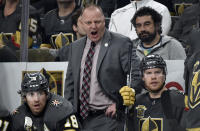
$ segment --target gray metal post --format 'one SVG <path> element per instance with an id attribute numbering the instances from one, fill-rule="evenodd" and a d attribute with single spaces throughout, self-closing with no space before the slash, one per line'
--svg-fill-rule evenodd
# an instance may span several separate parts
<path id="1" fill-rule="evenodd" d="M 20 61 L 23 62 L 28 62 L 28 36 L 29 28 L 28 30 L 29 26 L 28 25 L 29 21 L 28 23 L 29 17 L 29 6 L 30 0 L 21 0 L 22 4 L 22 8 L 21 23 L 21 34 L 20 38 L 21 36 L 20 45 Z"/>

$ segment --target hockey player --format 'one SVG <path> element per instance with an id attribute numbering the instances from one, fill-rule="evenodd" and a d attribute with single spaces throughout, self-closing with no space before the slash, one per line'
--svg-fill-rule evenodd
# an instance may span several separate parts
<path id="1" fill-rule="evenodd" d="M 22 5 L 21 0 L 5 0 L 5 5 L 4 3 L 1 7 L 0 5 L 0 32 L 3 33 L 4 36 L 6 36 L 6 39 L 3 39 L 4 43 L 6 43 L 10 48 L 14 50 L 18 50 L 20 47 L 20 41 L 21 25 L 22 7 Z M 29 28 L 28 26 L 29 32 L 28 47 L 31 48 L 39 48 L 40 42 L 41 44 L 42 34 L 42 30 L 40 26 L 40 18 L 38 13 L 36 9 L 31 6 L 30 5 L 29 12 Z M 1 37 L 0 39 L 1 41 Z"/>
<path id="2" fill-rule="evenodd" d="M 72 20 L 72 25 L 73 29 L 76 34 L 77 40 L 81 38 L 86 35 L 86 34 L 83 28 L 83 23 L 81 19 L 81 10 L 82 12 L 81 8 L 79 9 L 78 9 L 73 13 L 71 18 Z M 56 61 L 68 61 L 69 47 L 68 45 L 64 45 L 60 50 L 59 48 L 58 54 L 56 58 Z"/>
<path id="3" fill-rule="evenodd" d="M 193 29 L 198 28 L 200 24 L 199 25 L 200 17 L 200 0 L 199 3 L 194 4 L 191 6 L 186 8 L 183 13 L 178 20 L 174 25 L 172 30 L 171 31 L 169 35 L 170 35 L 176 38 L 180 41 L 181 41 L 183 45 L 187 48 L 189 46 L 191 46 L 191 42 L 189 38 L 190 34 L 191 33 Z"/>
<path id="4" fill-rule="evenodd" d="M 147 92 L 140 94 L 136 96 L 136 101 L 133 99 L 135 99 L 135 95 L 133 90 L 127 86 L 121 87 L 120 92 L 122 96 L 124 101 L 124 105 L 131 106 L 129 105 L 134 105 L 133 107 L 134 111 L 130 113 L 131 125 L 129 125 L 129 130 L 133 129 L 135 131 L 144 131 L 148 130 L 148 131 L 152 130 L 157 131 L 184 131 L 183 127 L 178 126 L 181 121 L 182 116 L 184 109 L 184 96 L 183 94 L 173 90 L 169 90 L 165 87 L 165 83 L 167 71 L 166 64 L 162 57 L 158 56 L 160 55 L 154 54 L 156 55 L 149 55 L 145 57 L 142 59 L 140 67 L 141 67 L 142 79 L 144 83 L 144 87 L 147 91 Z"/>
<path id="5" fill-rule="evenodd" d="M 200 33 L 199 27 L 197 28 L 192 30 L 188 38 L 188 39 L 190 42 L 190 53 L 185 61 L 185 70 L 184 74 L 185 82 L 185 103 L 188 110 L 187 109 L 185 120 L 186 126 L 188 131 L 199 131 L 200 129 L 200 116 L 198 115 L 196 115 L 200 113 L 200 92 L 199 81 L 200 81 L 199 77 L 200 69 L 200 52 L 199 48 L 200 48 L 199 42 L 200 38 L 199 39 Z"/>
<path id="6" fill-rule="evenodd" d="M 79 7 L 76 5 L 75 0 L 57 0 L 58 8 L 52 10 L 45 14 L 47 15 L 44 16 L 43 25 L 45 33 L 45 38 L 46 38 L 41 46 L 41 47 L 46 48 L 52 48 L 56 49 L 60 48 L 65 45 L 68 45 L 75 40 L 76 40 L 76 35 L 72 27 L 72 18 L 71 20 L 72 15 Z"/>
<path id="7" fill-rule="evenodd" d="M 11 118 L 10 120 L 10 114 L 7 110 L 3 109 L 2 108 L 1 106 L 0 109 L 0 131 L 10 131 L 11 130 L 10 127 L 10 122 Z"/>
<path id="8" fill-rule="evenodd" d="M 49 86 L 47 80 L 42 73 L 27 73 L 25 75 L 21 85 L 21 89 L 20 93 L 24 102 L 22 105 L 17 108 L 12 117 L 12 130 L 17 131 L 63 131 L 61 130 L 68 131 L 78 131 L 79 127 L 79 125 L 75 115 L 73 113 L 73 109 L 71 103 L 66 100 L 60 96 L 49 93 L 48 88 Z"/>

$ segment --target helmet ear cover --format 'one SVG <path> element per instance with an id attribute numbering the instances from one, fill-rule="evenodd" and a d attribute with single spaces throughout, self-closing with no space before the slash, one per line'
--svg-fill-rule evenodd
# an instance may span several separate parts
<path id="1" fill-rule="evenodd" d="M 23 96 L 28 92 L 35 91 L 44 90 L 42 91 L 48 92 L 49 90 L 49 86 L 48 82 L 46 78 L 42 73 L 38 72 L 36 73 L 26 73 L 23 80 L 21 84 L 21 91 L 18 92 Z"/>
<path id="2" fill-rule="evenodd" d="M 143 76 L 143 72 L 148 69 L 156 68 L 160 68 L 163 69 L 163 73 L 166 75 L 167 74 L 167 70 L 166 63 L 160 55 L 156 54 L 151 54 L 153 55 L 148 55 L 143 58 L 140 64 L 140 68 Z"/>

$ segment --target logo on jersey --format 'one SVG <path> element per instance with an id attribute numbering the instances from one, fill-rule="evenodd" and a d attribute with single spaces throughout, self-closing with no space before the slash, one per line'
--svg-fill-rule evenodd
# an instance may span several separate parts
<path id="1" fill-rule="evenodd" d="M 190 85 L 190 90 L 189 95 L 188 99 L 189 97 L 189 107 L 193 109 L 194 108 L 200 104 L 200 75 L 199 77 L 200 71 L 199 66 L 200 62 L 198 61 L 194 64 L 193 71 L 193 77 L 192 81 Z"/>
<path id="2" fill-rule="evenodd" d="M 62 102 L 61 102 L 57 100 L 53 100 L 51 104 L 57 107 L 57 106 L 61 105 Z"/>
<path id="3" fill-rule="evenodd" d="M 183 12 L 185 8 L 189 7 L 193 4 L 189 3 L 177 3 L 173 6 L 175 7 L 175 11 L 176 15 L 175 13 L 176 16 L 180 16 Z"/>
<path id="4" fill-rule="evenodd" d="M 9 41 L 13 40 L 12 39 L 13 33 L 0 33 L 0 43 L 5 44 L 3 45 L 7 45 Z"/>
<path id="5" fill-rule="evenodd" d="M 33 124 L 32 118 L 27 116 L 25 118 L 24 129 L 25 127 L 26 131 L 38 130 L 36 126 L 34 125 Z M 43 125 L 44 131 L 50 131 L 44 122 L 44 127 Z"/>
<path id="6" fill-rule="evenodd" d="M 144 116 L 144 114 L 147 109 L 144 105 L 139 105 L 136 107 L 137 113 L 137 117 L 139 118 L 143 118 Z"/>
<path id="7" fill-rule="evenodd" d="M 25 118 L 24 126 L 26 130 L 31 130 L 32 126 L 33 126 L 33 122 L 31 118 L 27 116 Z"/>
<path id="8" fill-rule="evenodd" d="M 70 43 L 74 41 L 74 37 L 72 33 L 64 33 L 60 32 L 62 33 L 56 34 L 51 36 L 51 43 L 53 48 L 58 49 L 65 45 L 69 45 Z"/>
<path id="9" fill-rule="evenodd" d="M 163 131 L 163 119 L 161 118 L 152 118 L 149 116 L 148 118 L 144 118 L 140 119 L 139 124 L 139 131 Z"/>

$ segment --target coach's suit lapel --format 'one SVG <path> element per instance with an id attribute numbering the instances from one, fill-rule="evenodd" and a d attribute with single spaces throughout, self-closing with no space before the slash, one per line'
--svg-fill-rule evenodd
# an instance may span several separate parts
<path id="1" fill-rule="evenodd" d="M 106 28 L 105 31 L 102 42 L 100 48 L 100 50 L 98 58 L 96 70 L 98 75 L 98 73 L 99 69 L 104 58 L 107 52 L 110 45 L 110 42 L 111 38 L 110 34 L 107 30 Z"/>
<path id="2" fill-rule="evenodd" d="M 81 61 L 82 57 L 86 42 L 86 37 L 84 37 L 84 39 L 79 42 L 81 43 L 75 43 L 79 45 L 75 46 L 75 48 L 74 52 L 76 52 L 76 56 L 74 60 L 76 64 L 73 64 L 77 67 L 73 69 L 77 69 L 74 71 L 74 76 L 75 76 L 79 77 L 76 79 L 78 83 L 76 84 L 79 84 L 80 80 L 80 71 L 81 67 L 80 69 L 81 65 Z"/>

